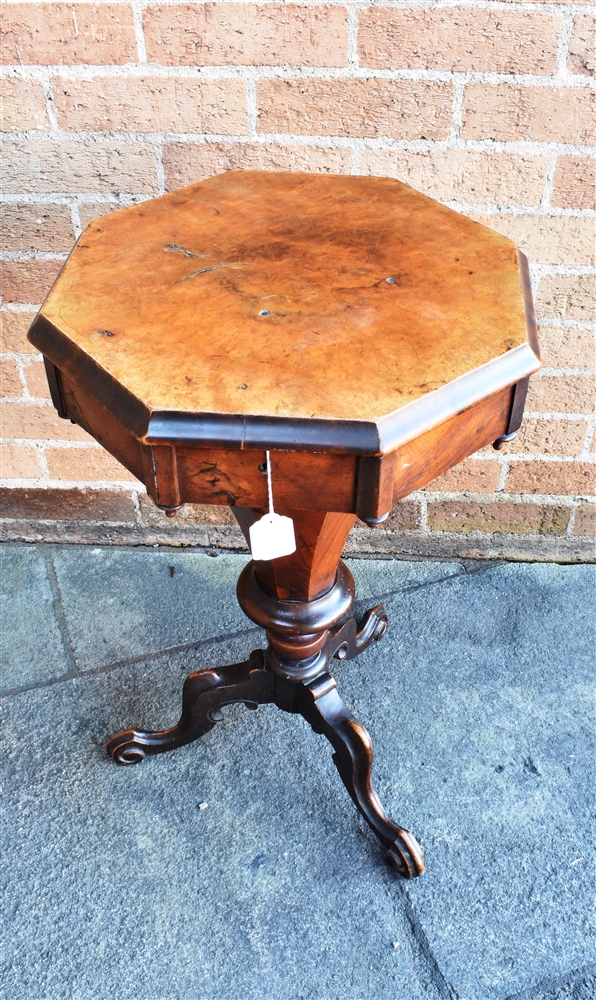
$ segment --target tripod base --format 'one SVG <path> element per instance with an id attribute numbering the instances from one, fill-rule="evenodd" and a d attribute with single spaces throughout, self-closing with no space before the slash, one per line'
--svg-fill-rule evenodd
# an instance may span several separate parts
<path id="1" fill-rule="evenodd" d="M 385 848 L 387 860 L 404 878 L 412 878 L 424 873 L 424 861 L 420 847 L 409 833 L 388 819 L 373 788 L 371 776 L 373 753 L 371 738 L 365 728 L 355 719 L 338 694 L 335 680 L 326 668 L 332 658 L 350 659 L 358 655 L 372 642 L 381 638 L 387 628 L 387 617 L 382 607 L 375 607 L 367 612 L 359 624 L 352 617 L 328 631 L 324 646 L 309 659 L 297 661 L 286 661 L 270 646 L 265 650 L 254 650 L 247 660 L 240 663 L 194 672 L 187 677 L 183 689 L 182 712 L 179 722 L 170 729 L 152 732 L 131 729 L 113 736 L 107 744 L 106 750 L 116 763 L 124 765 L 139 763 L 148 755 L 164 752 L 191 742 L 201 737 L 223 718 L 221 707 L 234 703 L 244 703 L 249 709 L 256 709 L 260 704 L 273 703 L 285 711 L 301 714 L 317 733 L 325 735 L 334 748 L 333 759 L 342 780 L 357 808 Z"/>

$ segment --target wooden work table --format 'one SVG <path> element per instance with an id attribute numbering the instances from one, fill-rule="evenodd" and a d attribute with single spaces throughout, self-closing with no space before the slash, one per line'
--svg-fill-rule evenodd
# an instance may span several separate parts
<path id="1" fill-rule="evenodd" d="M 528 376 L 540 366 L 527 263 L 512 242 L 396 181 L 379 178 L 235 171 L 94 220 L 83 233 L 31 328 L 29 339 L 44 354 L 53 401 L 59 413 L 81 425 L 143 483 L 156 503 L 172 516 L 183 503 L 229 504 L 246 535 L 267 508 L 267 470 L 271 473 L 276 511 L 293 519 L 298 548 L 291 556 L 249 563 L 239 579 L 238 598 L 245 613 L 267 631 L 268 646 L 243 663 L 191 674 L 184 685 L 182 720 L 172 729 L 157 733 L 129 730 L 110 739 L 107 750 L 122 765 L 198 738 L 216 723 L 222 705 L 241 700 L 251 708 L 266 701 L 302 715 L 334 745 L 336 766 L 358 808 L 386 848 L 389 860 L 406 878 L 421 874 L 425 865 L 413 836 L 388 821 L 370 784 L 372 749 L 368 735 L 342 703 L 328 669 L 332 657 L 351 658 L 384 633 L 388 619 L 382 608 L 371 609 L 358 624 L 350 616 L 355 592 L 350 572 L 339 558 L 356 516 L 372 524 L 382 522 L 396 502 L 485 445 L 509 438 L 521 424 Z"/>

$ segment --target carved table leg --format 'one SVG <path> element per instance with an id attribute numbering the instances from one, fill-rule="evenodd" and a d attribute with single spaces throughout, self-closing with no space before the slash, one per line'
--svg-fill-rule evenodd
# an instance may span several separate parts
<path id="1" fill-rule="evenodd" d="M 300 703 L 300 712 L 316 732 L 325 735 L 335 749 L 333 759 L 342 780 L 356 806 L 375 834 L 387 849 L 387 858 L 403 877 L 412 878 L 424 873 L 424 861 L 421 849 L 409 832 L 393 824 L 387 817 L 373 788 L 371 775 L 373 756 L 372 742 L 366 729 L 360 725 L 339 696 L 334 678 L 326 670 L 310 682 L 303 685 Z"/>
<path id="2" fill-rule="evenodd" d="M 184 684 L 182 702 L 182 712 L 179 722 L 169 729 L 152 732 L 130 729 L 115 735 L 107 743 L 106 750 L 116 763 L 124 765 L 139 763 L 145 756 L 164 752 L 189 743 L 201 737 L 223 718 L 220 710 L 224 705 L 241 702 L 250 708 L 273 701 L 273 677 L 265 668 L 263 652 L 256 649 L 245 662 L 190 673 Z"/>

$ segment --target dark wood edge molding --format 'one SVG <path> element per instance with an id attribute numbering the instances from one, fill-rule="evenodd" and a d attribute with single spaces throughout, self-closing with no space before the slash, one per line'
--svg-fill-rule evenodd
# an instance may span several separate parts
<path id="1" fill-rule="evenodd" d="M 64 397 L 60 377 L 60 370 L 44 355 L 44 365 L 52 402 L 60 418 L 65 419 L 70 419 L 65 406 Z"/>
<path id="2" fill-rule="evenodd" d="M 520 384 L 520 391 L 515 390 L 510 420 L 512 426 L 523 407 L 521 383 L 540 367 L 539 351 L 527 258 L 518 251 L 522 295 L 529 341 L 519 346 L 387 415 L 373 421 L 315 419 L 173 411 L 150 411 L 144 404 L 40 313 L 29 331 L 28 338 L 57 368 L 76 380 L 84 391 L 102 402 L 138 440 L 145 444 L 193 444 L 204 447 L 221 446 L 239 449 L 305 451 L 377 456 L 387 455 L 414 438 L 435 427 L 509 385 Z"/>
<path id="3" fill-rule="evenodd" d="M 146 406 L 69 338 L 39 313 L 28 332 L 28 339 L 58 370 L 63 372 L 79 385 L 83 391 L 99 401 L 102 405 L 110 410 L 132 434 L 140 440 L 144 437 L 149 422 L 150 412 Z"/>

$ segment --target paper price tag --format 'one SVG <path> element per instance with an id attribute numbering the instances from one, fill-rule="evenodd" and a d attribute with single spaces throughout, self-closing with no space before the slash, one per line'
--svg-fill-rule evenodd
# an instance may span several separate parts
<path id="1" fill-rule="evenodd" d="M 270 454 L 267 450 L 266 455 L 269 504 L 269 512 L 249 528 L 249 533 L 251 553 L 254 560 L 270 560 L 289 555 L 296 551 L 295 533 L 292 518 L 274 513 Z"/>
<path id="2" fill-rule="evenodd" d="M 291 518 L 270 512 L 252 525 L 249 530 L 251 552 L 254 560 L 269 560 L 292 554 L 296 549 L 294 526 Z"/>

